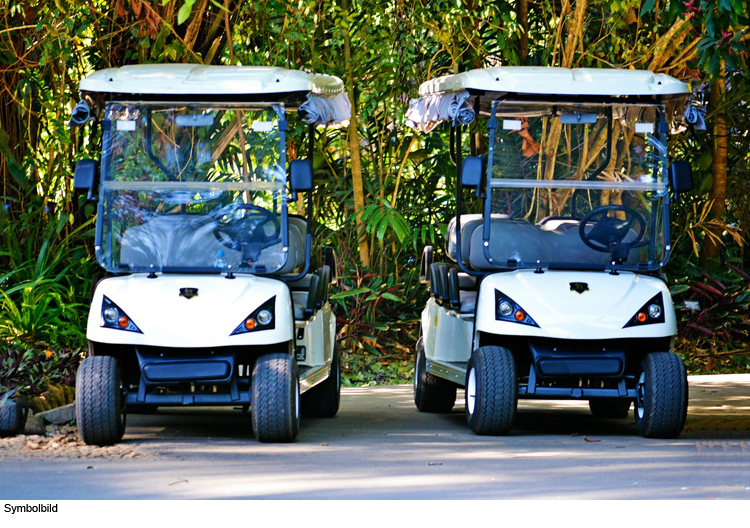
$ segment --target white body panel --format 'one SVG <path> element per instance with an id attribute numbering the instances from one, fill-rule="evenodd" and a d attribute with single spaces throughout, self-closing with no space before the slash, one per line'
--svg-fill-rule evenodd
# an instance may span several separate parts
<path id="1" fill-rule="evenodd" d="M 335 335 L 335 316 L 332 311 L 329 303 L 326 302 L 316 313 L 314 317 L 306 321 L 298 321 L 296 324 L 296 337 L 298 337 L 301 329 L 302 331 L 302 338 L 295 341 L 296 347 L 305 346 L 305 360 L 298 360 L 299 366 L 318 366 L 331 363 L 333 355 L 333 351 Z"/>
<path id="2" fill-rule="evenodd" d="M 293 338 L 293 311 L 288 287 L 281 281 L 249 275 L 238 275 L 233 279 L 228 279 L 223 275 L 160 275 L 156 278 L 150 278 L 145 274 L 135 274 L 127 276 L 107 278 L 98 283 L 92 300 L 87 327 L 87 339 L 101 343 L 142 345 L 166 347 L 195 348 L 268 344 L 290 342 Z M 235 335 L 230 335 L 253 311 L 275 295 L 274 329 L 256 331 Z M 143 333 L 102 327 L 102 302 L 105 295 L 121 309 Z M 180 288 L 198 288 L 198 295 L 190 299 L 180 296 Z"/>
<path id="3" fill-rule="evenodd" d="M 477 305 L 476 331 L 496 334 L 588 340 L 627 338 L 655 338 L 675 335 L 677 330 L 673 306 L 667 285 L 660 279 L 628 272 L 621 272 L 616 275 L 604 272 L 548 271 L 540 274 L 528 269 L 504 273 L 493 274 L 482 281 Z M 510 297 L 537 323 L 540 327 L 495 320 L 495 288 Z M 665 322 L 624 328 L 641 307 L 659 292 L 663 293 Z M 588 291 L 580 293 L 571 290 L 571 282 L 582 282 L 588 284 Z"/>
<path id="4" fill-rule="evenodd" d="M 630 338 L 657 338 L 674 336 L 677 332 L 673 304 L 666 284 L 657 278 L 625 272 L 614 275 L 602 272 L 552 271 L 536 274 L 533 269 L 491 274 L 481 282 L 476 311 L 476 320 L 463 314 L 459 316 L 436 303 L 431 297 L 421 315 L 422 333 L 426 357 L 431 360 L 451 362 L 467 362 L 476 344 L 479 333 L 574 340 L 596 340 Z M 495 289 L 513 299 L 540 327 L 495 320 Z M 664 303 L 664 322 L 624 328 L 642 306 L 661 291 Z M 589 290 L 579 293 L 571 290 L 570 282 L 585 282 Z"/>
<path id="5" fill-rule="evenodd" d="M 114 93 L 180 95 L 222 94 L 227 95 L 258 94 L 270 94 L 290 92 L 309 92 L 320 95 L 335 95 L 343 92 L 343 82 L 338 77 L 274 67 L 244 66 L 208 66 L 193 64 L 152 64 L 148 65 L 133 65 L 97 71 L 81 81 L 80 91 Z"/>
<path id="6" fill-rule="evenodd" d="M 454 310 L 448 310 L 438 305 L 434 298 L 430 298 L 422 314 L 422 332 L 426 354 L 429 359 L 452 362 L 459 361 L 467 361 L 471 353 L 472 343 L 474 318 L 456 314 Z"/>
<path id="7" fill-rule="evenodd" d="M 425 82 L 420 87 L 419 92 L 420 96 L 444 92 L 474 89 L 495 92 L 505 92 L 531 94 L 624 96 L 631 95 L 676 95 L 689 93 L 688 85 L 666 74 L 658 74 L 645 70 L 625 70 L 586 68 L 571 69 L 555 67 L 512 67 L 504 66 L 472 70 L 458 74 L 445 76 Z"/>

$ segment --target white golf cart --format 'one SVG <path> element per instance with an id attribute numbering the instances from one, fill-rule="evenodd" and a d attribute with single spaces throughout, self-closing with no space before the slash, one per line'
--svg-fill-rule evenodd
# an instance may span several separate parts
<path id="1" fill-rule="evenodd" d="M 687 406 L 687 380 L 682 360 L 672 352 L 676 326 L 674 310 L 665 279 L 659 272 L 669 258 L 669 201 L 692 188 L 692 173 L 686 161 L 668 164 L 666 143 L 673 115 L 686 101 L 688 86 L 668 76 L 645 71 L 512 67 L 496 67 L 442 77 L 423 84 L 408 113 L 411 127 L 427 132 L 443 120 L 451 121 L 451 154 L 457 165 L 456 214 L 447 227 L 446 254 L 455 264 L 432 263 L 432 247 L 424 248 L 423 277 L 432 294 L 422 314 L 414 380 L 415 404 L 421 412 L 449 412 L 455 404 L 457 386 L 465 387 L 467 421 L 475 434 L 507 435 L 514 421 L 518 398 L 573 399 L 588 400 L 593 415 L 608 418 L 626 418 L 633 401 L 638 432 L 647 437 L 677 437 L 684 426 Z"/>
<path id="2" fill-rule="evenodd" d="M 269 67 L 238 67 L 177 64 L 129 66 L 95 72 L 80 83 L 82 98 L 70 122 L 77 126 L 92 121 L 92 132 L 101 131 L 101 161 L 83 160 L 76 165 L 74 186 L 98 202 L 95 256 L 108 275 L 95 284 L 88 321 L 89 356 L 81 364 L 76 379 L 76 404 L 78 429 L 86 444 L 114 444 L 123 437 L 127 412 L 152 412 L 161 406 L 231 406 L 250 409 L 254 434 L 262 442 L 288 442 L 297 437 L 300 415 L 333 417 L 339 408 L 340 369 L 335 340 L 335 320 L 326 296 L 335 271 L 335 254 L 327 247 L 318 269 L 311 273 L 312 165 L 315 125 L 334 123 L 348 118 L 350 107 L 340 78 Z M 290 198 L 287 192 L 287 115 L 298 110 L 298 119 L 309 122 L 307 158 L 291 161 L 289 168 Z M 288 214 L 288 202 L 307 212 L 302 216 Z M 300 191 L 308 194 L 307 206 L 296 199 Z"/>

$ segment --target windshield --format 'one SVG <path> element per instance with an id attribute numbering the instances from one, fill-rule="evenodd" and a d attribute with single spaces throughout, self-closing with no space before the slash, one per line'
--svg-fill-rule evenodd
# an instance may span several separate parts
<path id="1" fill-rule="evenodd" d="M 102 179 L 97 236 L 97 259 L 108 271 L 211 271 L 231 269 L 235 271 L 272 272 L 284 266 L 286 259 L 286 201 L 282 121 L 285 112 L 281 105 L 256 105 L 252 107 L 152 104 L 117 102 L 106 106 L 103 127 Z"/>
<path id="2" fill-rule="evenodd" d="M 491 133 L 491 177 L 488 188 L 491 197 L 485 204 L 485 216 L 491 214 L 488 231 L 483 232 L 478 242 L 482 242 L 480 258 L 493 267 L 545 267 L 565 269 L 601 269 L 605 267 L 640 270 L 656 270 L 665 263 L 665 224 L 667 189 L 665 178 L 666 134 L 658 134 L 661 110 L 658 106 L 572 105 L 502 102 L 493 104 L 498 127 Z"/>

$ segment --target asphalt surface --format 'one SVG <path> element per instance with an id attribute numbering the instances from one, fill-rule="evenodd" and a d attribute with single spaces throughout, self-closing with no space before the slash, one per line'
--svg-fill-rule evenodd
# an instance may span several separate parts
<path id="1" fill-rule="evenodd" d="M 129 415 L 124 442 L 148 456 L 144 459 L 122 460 L 45 459 L 0 461 L 0 500 L 123 499 L 713 499 L 750 499 L 750 375 L 690 377 L 690 409 L 685 430 L 678 440 L 652 440 L 639 437 L 632 416 L 623 420 L 595 420 L 585 402 L 521 400 L 513 434 L 505 437 L 478 437 L 470 432 L 464 418 L 462 390 L 453 413 L 440 415 L 419 413 L 413 405 L 411 386 L 396 386 L 343 389 L 341 412 L 333 419 L 304 419 L 297 441 L 290 444 L 262 444 L 254 440 L 248 415 L 234 409 L 164 409 L 153 415 Z"/>

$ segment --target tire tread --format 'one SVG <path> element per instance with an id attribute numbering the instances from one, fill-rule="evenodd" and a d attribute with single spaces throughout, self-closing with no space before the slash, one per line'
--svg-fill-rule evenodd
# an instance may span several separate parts
<path id="1" fill-rule="evenodd" d="M 85 443 L 102 446 L 115 444 L 121 440 L 124 434 L 125 426 L 125 416 L 122 410 L 122 404 L 120 392 L 120 369 L 117 360 L 110 356 L 91 356 L 83 360 L 78 370 L 76 378 L 76 420 L 79 432 Z"/>

